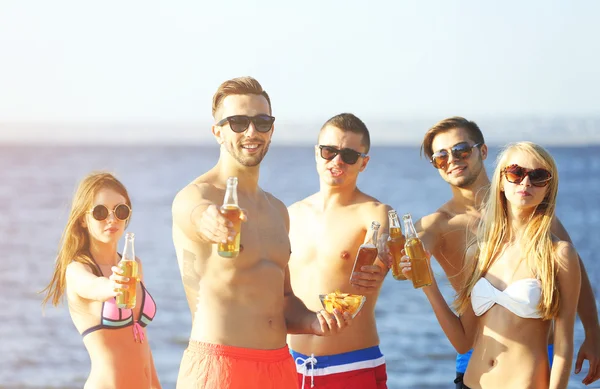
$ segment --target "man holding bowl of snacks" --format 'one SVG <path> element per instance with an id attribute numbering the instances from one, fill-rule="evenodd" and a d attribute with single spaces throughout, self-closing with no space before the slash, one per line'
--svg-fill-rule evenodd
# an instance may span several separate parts
<path id="1" fill-rule="evenodd" d="M 369 159 L 370 136 L 366 125 L 353 114 L 345 113 L 332 117 L 321 128 L 315 150 L 316 165 L 320 180 L 320 191 L 290 206 L 290 237 L 292 252 L 289 264 L 292 287 L 296 296 L 300 298 L 309 309 L 341 310 L 356 316 L 351 327 L 334 337 L 324 337 L 302 334 L 288 335 L 288 343 L 297 366 L 298 378 L 301 387 L 334 389 L 341 388 L 380 389 L 387 388 L 387 377 L 384 357 L 380 351 L 375 319 L 375 305 L 388 268 L 376 254 L 355 267 L 355 260 L 361 246 L 377 244 L 377 228 L 383 232 L 388 232 L 388 212 L 391 208 L 359 190 L 357 186 L 358 174 L 366 169 Z"/>

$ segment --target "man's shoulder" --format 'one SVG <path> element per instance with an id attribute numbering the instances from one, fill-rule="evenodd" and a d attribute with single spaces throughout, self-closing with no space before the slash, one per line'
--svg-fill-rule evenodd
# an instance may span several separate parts
<path id="1" fill-rule="evenodd" d="M 361 191 L 358 191 L 356 198 L 354 202 L 354 206 L 362 208 L 369 210 L 375 211 L 379 210 L 380 211 L 384 209 L 387 211 L 388 209 L 392 209 L 390 206 L 382 202 L 375 197 Z"/>
<path id="2" fill-rule="evenodd" d="M 221 195 L 222 189 L 217 188 L 213 182 L 207 179 L 202 176 L 200 176 L 189 183 L 177 192 L 175 197 L 175 201 L 184 201 L 190 199 L 206 199 L 214 197 L 216 194 Z"/>
<path id="3" fill-rule="evenodd" d="M 272 206 L 287 219 L 288 217 L 289 219 L 287 206 L 285 205 L 283 201 L 278 198 L 271 193 L 263 190 L 263 191 L 268 202 Z"/>
<path id="4" fill-rule="evenodd" d="M 290 205 L 288 209 L 290 213 L 298 212 L 312 207 L 318 194 L 319 193 L 315 193 L 311 195 Z"/>
<path id="5" fill-rule="evenodd" d="M 448 224 L 452 217 L 452 216 L 441 207 L 434 212 L 424 216 L 416 222 L 416 227 L 418 231 L 424 231 L 428 230 L 439 229 Z"/>

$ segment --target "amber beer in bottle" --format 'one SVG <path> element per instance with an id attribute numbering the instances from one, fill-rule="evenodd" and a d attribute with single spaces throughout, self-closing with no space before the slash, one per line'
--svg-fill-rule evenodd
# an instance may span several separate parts
<path id="1" fill-rule="evenodd" d="M 233 241 L 227 241 L 227 243 L 218 243 L 218 254 L 223 257 L 233 258 L 238 256 L 240 250 L 241 210 L 238 204 L 237 191 L 237 187 L 238 181 L 237 177 L 228 177 L 226 191 L 223 204 L 220 208 L 220 213 L 231 222 L 236 233 L 235 237 Z"/>
<path id="2" fill-rule="evenodd" d="M 411 262 L 412 276 L 413 288 L 419 288 L 433 284 L 430 268 L 427 260 L 427 256 L 422 242 L 418 237 L 410 214 L 405 214 L 403 217 L 404 227 L 406 235 L 405 251 Z"/>
<path id="3" fill-rule="evenodd" d="M 407 280 L 401 270 L 400 261 L 402 256 L 401 252 L 405 244 L 405 238 L 402 232 L 397 212 L 393 210 L 388 211 L 389 223 L 389 236 L 386 245 L 392 257 L 391 271 L 395 280 Z"/>
<path id="4" fill-rule="evenodd" d="M 374 220 L 371 225 L 370 231 L 368 233 L 368 238 L 366 242 L 360 246 L 353 266 L 352 273 L 358 271 L 360 272 L 362 266 L 368 266 L 373 265 L 378 255 L 378 251 L 376 246 L 378 231 L 380 224 Z"/>
<path id="5" fill-rule="evenodd" d="M 138 278 L 138 264 L 135 259 L 134 244 L 134 233 L 128 232 L 125 237 L 125 245 L 121 259 L 118 264 L 118 266 L 123 272 L 121 275 L 128 278 L 128 282 L 119 282 L 128 286 L 128 288 L 123 290 L 121 295 L 116 296 L 116 305 L 120 308 L 133 309 L 136 305 L 136 294 Z"/>

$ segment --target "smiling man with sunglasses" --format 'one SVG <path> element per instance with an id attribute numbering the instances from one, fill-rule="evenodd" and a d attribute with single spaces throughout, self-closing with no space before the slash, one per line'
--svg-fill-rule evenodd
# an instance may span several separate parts
<path id="1" fill-rule="evenodd" d="M 461 117 L 452 117 L 436 123 L 425 135 L 421 150 L 441 176 L 450 186 L 452 197 L 435 212 L 417 222 L 416 227 L 426 246 L 441 266 L 454 289 L 459 290 L 466 275 L 463 269 L 463 260 L 467 246 L 476 231 L 480 216 L 480 208 L 490 182 L 484 166 L 488 151 L 482 134 L 477 124 Z M 586 332 L 586 338 L 579 352 L 576 365 L 576 374 L 580 371 L 584 359 L 590 360 L 590 371 L 583 381 L 586 385 L 600 378 L 600 330 L 594 296 L 583 264 L 580 259 L 582 275 L 578 312 Z M 519 183 L 529 176 L 528 184 L 536 186 L 545 186 L 550 178 L 547 171 L 529 170 L 515 165 L 504 168 L 504 174 L 509 182 Z M 462 377 L 466 369 L 470 354 L 457 355 L 456 368 L 456 389 L 463 388 Z M 552 232 L 562 240 L 571 241 L 569 235 L 556 217 L 552 226 Z M 552 356 L 552 346 L 548 351 Z"/>
<path id="2" fill-rule="evenodd" d="M 374 220 L 381 224 L 380 231 L 388 231 L 388 206 L 357 189 L 358 175 L 365 170 L 369 161 L 370 136 L 367 127 L 360 119 L 350 113 L 342 113 L 328 120 L 321 129 L 315 149 L 316 166 L 320 181 L 320 191 L 290 206 L 290 238 L 293 251 L 289 262 L 292 286 L 296 294 L 310 309 L 317 310 L 322 308 L 319 295 L 337 291 L 365 295 L 366 301 L 352 327 L 334 337 L 325 338 L 312 335 L 290 335 L 289 343 L 297 363 L 298 379 L 301 387 L 312 388 L 385 389 L 387 378 L 384 358 L 379 347 L 379 339 L 376 327 L 374 309 L 383 279 L 387 273 L 387 268 L 378 258 L 372 266 L 366 266 L 351 274 L 359 246 L 365 242 L 371 224 Z"/>
<path id="3" fill-rule="evenodd" d="M 285 204 L 258 186 L 260 164 L 268 150 L 274 130 L 274 123 L 269 96 L 254 78 L 244 77 L 223 82 L 213 97 L 213 116 L 215 120 L 212 132 L 220 147 L 219 160 L 213 168 L 197 178 L 178 193 L 173 203 L 173 239 L 184 288 L 193 319 L 189 344 L 182 359 L 177 384 L 177 389 L 222 389 L 295 388 L 297 384 L 295 366 L 286 343 L 286 333 L 308 333 L 320 336 L 336 334 L 352 323 L 350 314 L 310 311 L 294 294 L 290 285 L 288 262 L 290 257 L 289 218 Z M 239 255 L 234 258 L 225 258 L 218 255 L 217 244 L 232 241 L 236 234 L 232 224 L 219 211 L 225 192 L 227 179 L 231 176 L 238 177 L 237 198 L 243 211 Z"/>

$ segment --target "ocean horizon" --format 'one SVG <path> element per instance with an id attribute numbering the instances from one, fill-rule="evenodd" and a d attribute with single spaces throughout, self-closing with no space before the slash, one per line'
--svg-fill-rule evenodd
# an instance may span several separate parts
<path id="1" fill-rule="evenodd" d="M 217 145 L 211 133 L 211 121 L 207 119 L 192 123 L 170 122 L 22 122 L 4 122 L 0 120 L 0 144 L 11 145 L 46 145 L 50 146 L 105 145 L 121 144 L 146 146 L 151 145 L 163 145 L 176 146 L 195 145 L 202 146 Z M 486 144 L 493 146 L 500 146 L 512 141 L 521 140 L 528 140 L 548 146 L 577 146 L 600 145 L 600 116 L 533 116 L 497 117 L 491 116 L 473 117 L 465 116 L 478 124 L 485 136 Z M 372 145 L 418 146 L 428 128 L 445 117 L 431 117 L 433 118 L 400 119 L 362 118 L 369 129 Z M 311 145 L 315 143 L 320 128 L 327 118 L 322 121 L 312 120 L 297 121 L 285 118 L 278 118 L 275 123 L 275 131 L 272 143 L 283 146 L 294 146 Z"/>

